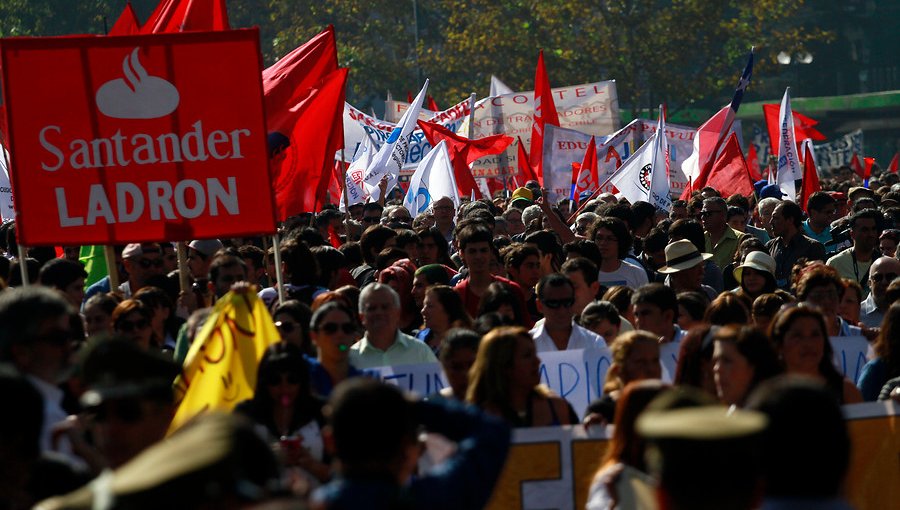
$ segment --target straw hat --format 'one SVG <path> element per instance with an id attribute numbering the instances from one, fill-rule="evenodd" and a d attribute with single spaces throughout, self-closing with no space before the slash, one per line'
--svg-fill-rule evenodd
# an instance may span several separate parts
<path id="1" fill-rule="evenodd" d="M 699 252 L 694 244 L 687 240 L 681 240 L 670 243 L 665 249 L 666 265 L 660 268 L 658 272 L 664 274 L 670 274 L 693 268 L 698 264 L 713 257 L 712 254 Z"/>
<path id="2" fill-rule="evenodd" d="M 776 260 L 767 253 L 759 251 L 754 251 L 747 255 L 743 263 L 734 269 L 733 274 L 736 281 L 740 284 L 742 281 L 742 276 L 743 268 L 748 267 L 758 271 L 768 273 L 774 277 L 776 266 Z"/>

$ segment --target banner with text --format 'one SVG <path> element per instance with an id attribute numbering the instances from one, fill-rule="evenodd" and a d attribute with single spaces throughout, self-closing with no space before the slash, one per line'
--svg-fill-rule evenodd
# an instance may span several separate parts
<path id="1" fill-rule="evenodd" d="M 841 166 L 850 164 L 854 154 L 858 154 L 861 159 L 864 155 L 864 135 L 862 130 L 858 129 L 850 133 L 844 135 L 831 142 L 819 145 L 814 145 L 814 152 L 816 159 L 816 166 L 820 169 L 835 169 Z"/>
<path id="2" fill-rule="evenodd" d="M 260 77 L 261 62 L 258 29 L 230 31 L 103 38 L 91 36 L 4 39 L 2 46 L 3 93 L 8 115 L 12 183 L 15 193 L 19 241 L 25 245 L 100 244 L 238 236 L 273 233 L 275 225 Z"/>

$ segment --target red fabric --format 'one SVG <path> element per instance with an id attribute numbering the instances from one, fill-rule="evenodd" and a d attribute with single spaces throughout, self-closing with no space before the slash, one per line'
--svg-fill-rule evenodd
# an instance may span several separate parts
<path id="1" fill-rule="evenodd" d="M 530 164 L 529 157 L 525 150 L 523 141 L 522 141 L 521 137 L 517 137 L 518 145 L 517 161 L 519 174 L 522 176 L 522 181 L 519 185 L 523 186 L 529 180 L 540 182 L 537 177 L 533 168 Z"/>
<path id="2" fill-rule="evenodd" d="M 900 152 L 897 153 L 896 152 L 890 163 L 887 170 L 891 173 L 898 173 L 898 164 L 900 164 Z"/>
<path id="3" fill-rule="evenodd" d="M 133 35 L 140 33 L 140 24 L 134 11 L 130 0 L 126 5 L 119 17 L 110 30 L 108 36 Z"/>
<path id="4" fill-rule="evenodd" d="M 474 189 L 476 198 L 481 198 L 481 193 L 468 166 L 480 157 L 502 153 L 514 141 L 511 137 L 501 134 L 475 139 L 465 138 L 436 123 L 419 120 L 418 124 L 431 145 L 435 146 L 442 141 L 446 143 L 453 167 L 458 190 L 460 196 L 470 196 Z"/>
<path id="5" fill-rule="evenodd" d="M 7 120 L 7 116 L 6 105 L 2 104 L 0 107 L 0 142 L 3 146 L 7 146 L 7 138 L 6 136 L 8 131 Z"/>
<path id="6" fill-rule="evenodd" d="M 411 104 L 413 101 L 413 96 L 411 92 L 412 91 L 407 91 L 407 100 L 406 102 Z"/>
<path id="7" fill-rule="evenodd" d="M 795 137 L 798 144 L 805 139 L 811 139 L 815 141 L 819 141 L 826 140 L 826 136 L 814 128 L 819 122 L 792 109 Z M 779 126 L 780 104 L 764 104 L 763 107 L 764 116 L 770 141 L 770 146 L 777 149 L 779 136 Z"/>
<path id="8" fill-rule="evenodd" d="M 592 136 L 582 162 L 579 166 L 578 170 L 576 174 L 573 163 L 573 169 L 574 199 L 577 203 L 580 193 L 590 190 L 595 190 L 599 185 L 597 156 L 595 138 Z M 587 168 L 587 173 L 581 170 Z"/>
<path id="9" fill-rule="evenodd" d="M 436 102 L 432 96 L 428 95 L 426 100 L 427 104 L 426 106 L 428 110 L 435 112 L 439 112 L 441 111 Z"/>
<path id="10" fill-rule="evenodd" d="M 732 133 L 728 138 L 719 157 L 714 164 L 708 178 L 702 182 L 698 179 L 694 189 L 701 189 L 706 186 L 711 186 L 720 192 L 724 198 L 736 194 L 748 196 L 754 192 L 753 183 L 750 179 L 750 174 L 736 135 Z"/>
<path id="11" fill-rule="evenodd" d="M 280 135 L 283 145 L 276 147 L 270 146 L 271 156 L 272 183 L 275 193 L 277 218 L 280 222 L 292 215 L 302 212 L 318 210 L 322 203 L 333 173 L 333 156 L 343 143 L 342 136 L 333 136 L 338 132 L 342 132 L 342 123 L 347 69 L 339 69 L 324 78 L 319 84 L 307 91 L 307 96 L 303 98 L 282 117 L 282 124 L 269 133 L 270 142 Z"/>
<path id="12" fill-rule="evenodd" d="M 729 131 L 734 119 L 734 112 L 730 105 L 726 105 L 699 127 L 695 134 L 697 138 L 694 143 L 699 152 L 697 160 L 698 170 L 698 176 L 695 182 L 689 182 L 680 198 L 684 200 L 689 200 L 693 190 L 698 190 L 703 186 L 697 186 L 698 182 L 707 180 L 713 166 L 716 161 L 716 157 L 726 138 L 725 134 Z"/>
<path id="13" fill-rule="evenodd" d="M 558 116 L 551 90 L 543 55 L 543 51 L 541 49 L 536 68 L 534 90 L 534 110 L 529 162 L 542 186 L 543 186 L 543 170 L 542 166 L 543 160 L 543 136 L 545 125 L 559 126 Z"/>
<path id="14" fill-rule="evenodd" d="M 342 244 L 340 238 L 336 232 L 333 226 L 329 225 L 328 230 L 329 243 L 335 248 L 339 248 Z"/>
<path id="15" fill-rule="evenodd" d="M 866 178 L 864 169 L 862 163 L 859 158 L 859 156 L 855 151 L 851 158 L 850 166 L 856 175 L 858 175 L 861 179 L 865 180 Z"/>
<path id="16" fill-rule="evenodd" d="M 328 75 L 338 69 L 336 46 L 333 26 L 329 26 L 326 30 L 318 34 L 263 71 L 262 78 L 264 101 L 269 131 L 275 130 L 279 125 L 284 123 L 283 116 L 290 116 L 288 110 L 308 94 L 308 90 Z"/>
<path id="17" fill-rule="evenodd" d="M 159 33 L 171 33 L 189 31 L 217 31 L 229 29 L 226 4 L 225 0 L 162 0 L 143 26 L 140 33 L 144 34 Z"/>
<path id="18" fill-rule="evenodd" d="M 751 143 L 748 152 L 747 157 L 747 161 L 751 179 L 755 182 L 764 179 L 760 170 L 758 157 L 755 145 Z"/>
<path id="19" fill-rule="evenodd" d="M 460 297 L 468 314 L 472 317 L 477 317 L 482 296 L 477 295 L 469 288 L 469 279 L 468 277 L 458 282 L 454 289 Z M 530 329 L 534 325 L 530 317 L 526 303 L 525 295 L 520 285 L 508 279 L 501 277 L 492 275 L 491 277 L 494 282 L 499 282 L 504 283 L 510 286 L 514 294 L 521 313 L 525 327 Z"/>
<path id="20" fill-rule="evenodd" d="M 807 210 L 807 203 L 810 196 L 814 193 L 822 189 L 819 181 L 817 169 L 815 163 L 815 159 L 808 145 L 805 146 L 803 163 L 804 171 L 800 195 L 799 204 L 805 213 Z"/>
<path id="21" fill-rule="evenodd" d="M 863 171 L 864 175 L 864 179 L 869 179 L 872 173 L 872 169 L 875 163 L 875 157 L 864 157 L 864 167 Z"/>

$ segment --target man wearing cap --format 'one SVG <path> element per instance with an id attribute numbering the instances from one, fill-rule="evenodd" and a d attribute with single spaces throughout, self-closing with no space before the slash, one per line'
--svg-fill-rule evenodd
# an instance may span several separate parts
<path id="1" fill-rule="evenodd" d="M 133 243 L 127 245 L 122 253 L 123 264 L 128 274 L 128 280 L 122 283 L 118 288 L 125 298 L 129 298 L 140 289 L 148 285 L 151 278 L 163 274 L 164 262 L 162 258 L 162 251 L 158 243 Z"/>
<path id="2" fill-rule="evenodd" d="M 803 235 L 801 231 L 803 213 L 799 205 L 790 201 L 784 201 L 777 205 L 773 211 L 770 223 L 774 238 L 765 245 L 776 262 L 776 269 L 775 276 L 778 287 L 786 290 L 790 287 L 791 272 L 794 265 L 799 258 L 805 258 L 810 261 L 815 260 L 825 260 L 825 250 L 822 244 Z"/>
<path id="3" fill-rule="evenodd" d="M 538 308 L 544 316 L 542 320 L 537 321 L 530 333 L 534 339 L 537 352 L 552 352 L 565 350 L 599 348 L 606 347 L 606 342 L 602 337 L 582 327 L 574 322 L 575 291 L 572 282 L 565 276 L 559 273 L 552 273 L 543 277 L 537 285 L 537 298 Z"/>
<path id="4" fill-rule="evenodd" d="M 827 253 L 832 253 L 835 248 L 832 242 L 831 228 L 831 224 L 836 217 L 836 204 L 834 199 L 826 192 L 820 191 L 812 194 L 807 201 L 806 208 L 809 218 L 803 222 L 803 234 L 821 243 L 825 246 Z"/>
<path id="5" fill-rule="evenodd" d="M 534 197 L 532 192 L 530 189 L 523 187 L 518 188 L 512 193 L 509 205 L 512 208 L 523 210 L 534 203 Z"/>
<path id="6" fill-rule="evenodd" d="M 727 204 L 720 196 L 704 199 L 701 214 L 701 221 L 705 230 L 705 250 L 712 254 L 712 259 L 721 270 L 732 262 L 736 251 L 745 234 L 737 231 L 730 227 L 727 222 Z"/>
<path id="7" fill-rule="evenodd" d="M 188 265 L 192 277 L 196 280 L 206 280 L 209 272 L 209 267 L 216 252 L 225 246 L 217 239 L 207 239 L 205 240 L 193 240 L 188 245 Z"/>
<path id="8" fill-rule="evenodd" d="M 114 469 L 129 461 L 145 449 L 164 437 L 175 411 L 172 383 L 180 370 L 179 366 L 164 355 L 140 349 L 136 344 L 117 338 L 102 340 L 89 347 L 82 365 L 83 381 L 88 390 L 81 396 L 81 402 L 90 418 L 90 428 L 94 442 L 106 465 Z"/>
<path id="9" fill-rule="evenodd" d="M 887 289 L 890 283 L 900 275 L 900 260 L 892 257 L 879 257 L 872 265 L 869 270 L 869 284 L 871 291 L 861 305 L 860 314 L 860 322 L 867 327 L 876 328 L 880 326 L 885 313 L 892 303 L 887 300 Z"/>
<path id="10" fill-rule="evenodd" d="M 882 228 L 882 215 L 877 209 L 865 209 L 852 214 L 850 221 L 850 236 L 853 242 L 853 246 L 844 250 L 828 259 L 826 264 L 836 269 L 842 278 L 848 278 L 859 283 L 863 289 L 863 296 L 867 298 L 869 291 L 869 271 L 873 261 L 881 255 L 878 249 L 878 241 Z"/>
<path id="11" fill-rule="evenodd" d="M 680 240 L 669 244 L 665 247 L 666 265 L 658 269 L 659 273 L 667 275 L 666 284 L 676 292 L 697 291 L 704 293 L 711 300 L 715 298 L 717 293 L 713 288 L 703 283 L 705 262 L 713 257 L 713 254 L 699 252 L 694 244 L 688 240 Z"/>

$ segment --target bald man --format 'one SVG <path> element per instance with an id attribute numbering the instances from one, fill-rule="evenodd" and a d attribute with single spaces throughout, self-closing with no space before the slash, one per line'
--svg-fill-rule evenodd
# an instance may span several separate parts
<path id="1" fill-rule="evenodd" d="M 877 259 L 870 268 L 868 282 L 871 291 L 868 296 L 861 304 L 860 320 L 866 327 L 880 327 L 885 311 L 893 304 L 886 301 L 886 293 L 888 285 L 900 274 L 900 260 L 885 256 Z"/>

